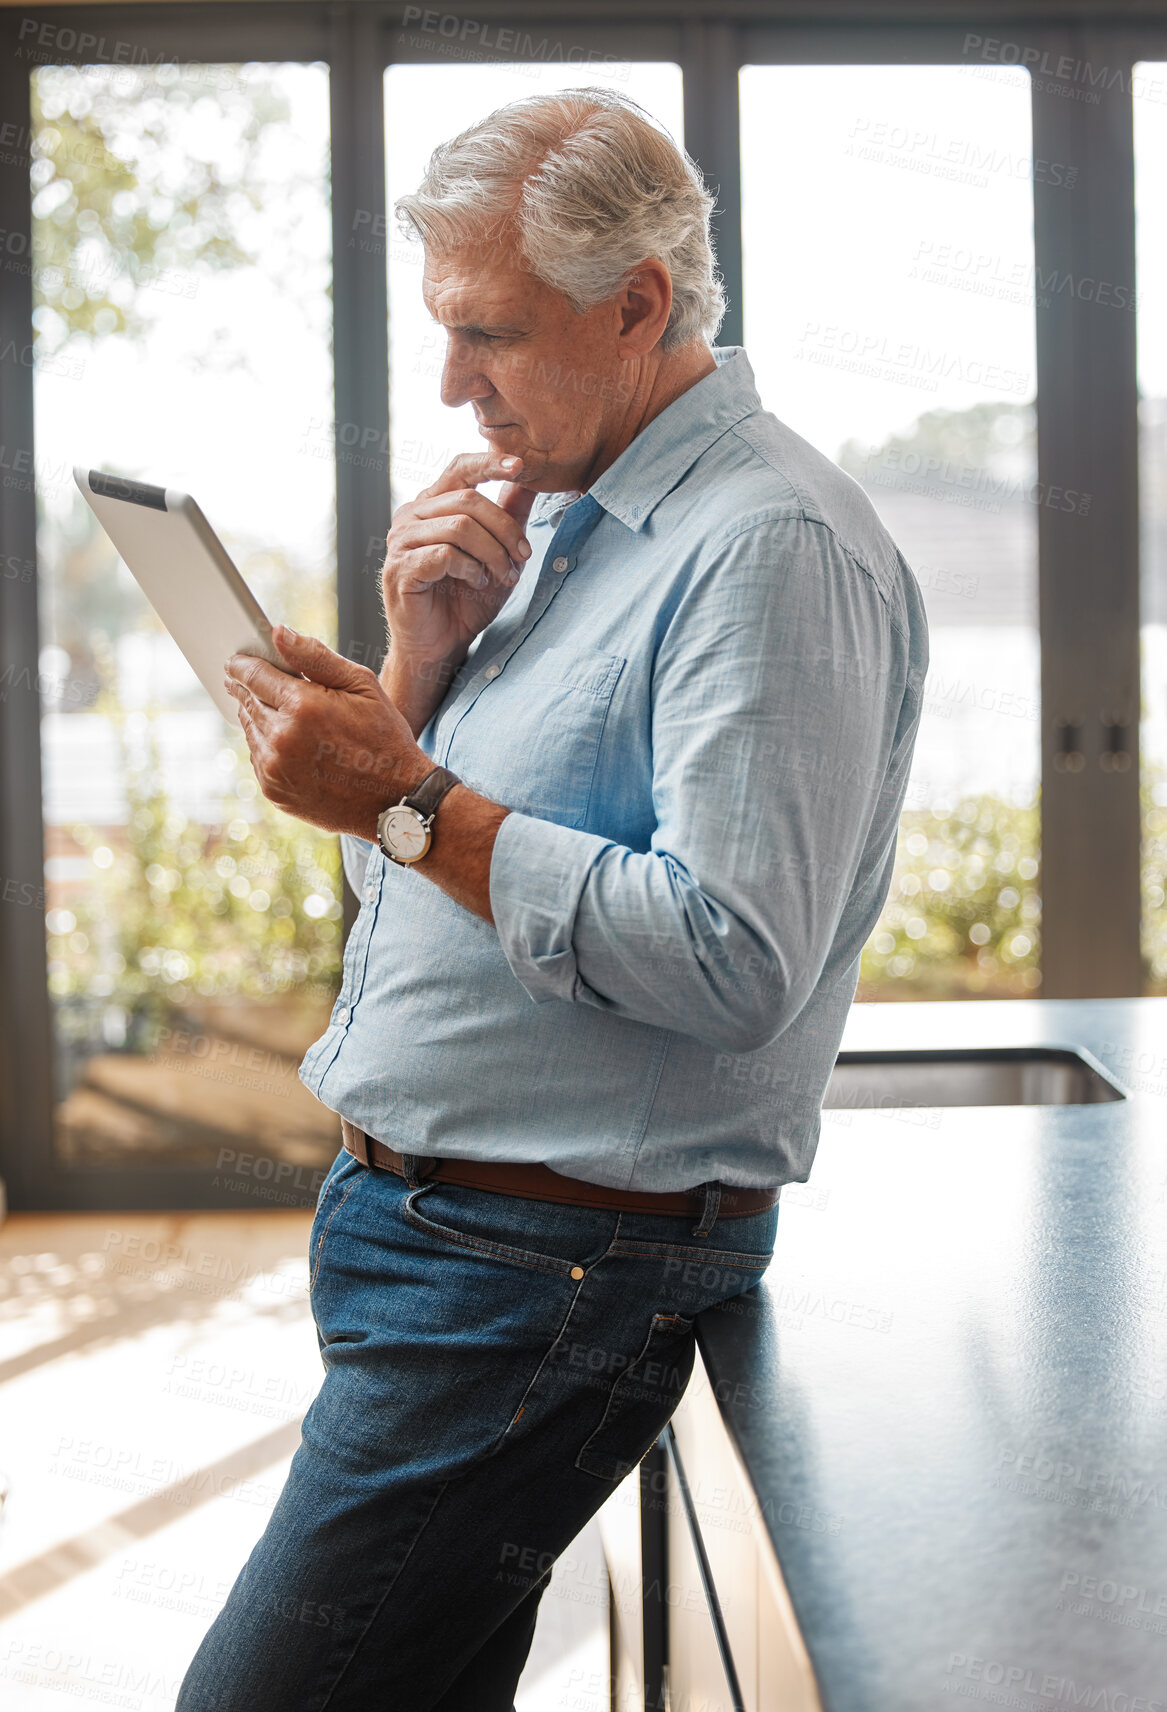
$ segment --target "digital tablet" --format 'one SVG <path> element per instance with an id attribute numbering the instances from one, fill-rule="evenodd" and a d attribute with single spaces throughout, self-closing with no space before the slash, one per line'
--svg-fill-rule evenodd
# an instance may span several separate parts
<path id="1" fill-rule="evenodd" d="M 238 725 L 238 705 L 224 688 L 224 665 L 231 654 L 241 652 L 262 657 L 280 669 L 289 671 L 275 648 L 268 619 L 194 499 L 183 491 L 155 486 L 100 471 L 74 467 L 78 487 L 161 620 L 224 717 Z"/>

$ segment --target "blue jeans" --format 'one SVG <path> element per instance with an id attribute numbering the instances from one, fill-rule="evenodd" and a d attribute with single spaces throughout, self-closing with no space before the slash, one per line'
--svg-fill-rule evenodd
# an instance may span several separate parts
<path id="1" fill-rule="evenodd" d="M 649 1449 L 676 1407 L 693 1367 L 695 1315 L 757 1283 L 771 1258 L 779 1210 L 716 1221 L 699 1237 L 696 1218 L 587 1209 L 422 1180 L 420 1187 L 340 1153 L 322 1187 L 310 1237 L 310 1295 L 325 1372 L 273 1515 L 186 1673 L 176 1712 L 510 1712 L 552 1563 Z"/>

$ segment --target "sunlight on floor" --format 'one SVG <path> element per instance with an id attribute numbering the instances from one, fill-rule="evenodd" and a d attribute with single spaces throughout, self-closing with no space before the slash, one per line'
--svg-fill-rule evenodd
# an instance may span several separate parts
<path id="1" fill-rule="evenodd" d="M 0 1483 L 6 1494 L 0 1528 L 0 1699 L 6 1712 L 58 1712 L 62 1695 L 140 1712 L 171 1709 L 185 1668 L 267 1520 L 299 1440 L 299 1422 L 323 1378 L 306 1292 L 308 1213 L 15 1215 L 0 1228 Z M 517 1697 L 517 1712 L 606 1712 L 608 1593 L 597 1526 L 593 1523 L 561 1559 L 543 1604 L 530 1661 Z"/>

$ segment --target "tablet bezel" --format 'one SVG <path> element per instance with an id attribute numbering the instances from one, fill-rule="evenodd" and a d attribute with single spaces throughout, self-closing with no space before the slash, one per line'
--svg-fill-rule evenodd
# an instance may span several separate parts
<path id="1" fill-rule="evenodd" d="M 239 613 L 243 626 L 254 633 L 242 651 L 256 655 L 292 676 L 298 675 L 286 664 L 276 649 L 269 619 L 195 499 L 185 490 L 154 485 L 110 472 L 78 465 L 72 470 L 78 488 L 121 559 L 221 715 L 238 726 L 238 705 L 220 683 L 209 683 L 194 662 L 181 636 L 169 625 L 158 610 L 151 593 L 110 528 L 116 513 L 107 520 L 99 507 L 103 505 L 134 506 L 172 516 L 181 516 L 191 529 L 214 574 L 219 577 Z"/>

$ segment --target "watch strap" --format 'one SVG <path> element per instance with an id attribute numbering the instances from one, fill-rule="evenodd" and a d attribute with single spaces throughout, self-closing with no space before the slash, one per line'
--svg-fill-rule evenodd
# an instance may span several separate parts
<path id="1" fill-rule="evenodd" d="M 421 782 L 401 799 L 404 804 L 415 809 L 424 819 L 429 820 L 449 790 L 461 782 L 456 774 L 439 765 L 434 767 Z"/>

